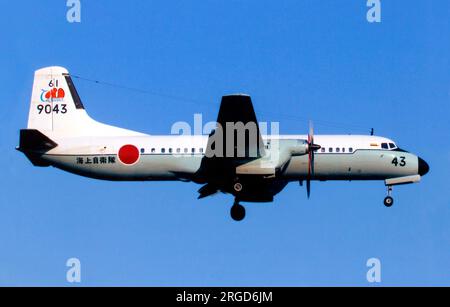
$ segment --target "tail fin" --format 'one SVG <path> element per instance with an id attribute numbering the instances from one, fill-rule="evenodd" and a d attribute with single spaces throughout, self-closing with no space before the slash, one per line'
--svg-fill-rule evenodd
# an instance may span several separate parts
<path id="1" fill-rule="evenodd" d="M 54 66 L 40 69 L 35 72 L 32 95 L 27 128 L 37 130 L 50 137 L 91 136 L 95 135 L 102 136 L 141 135 L 140 133 L 99 123 L 91 118 L 86 112 L 69 73 L 65 68 Z"/>
<path id="2" fill-rule="evenodd" d="M 69 134 L 81 126 L 85 122 L 91 121 L 91 119 L 84 110 L 84 107 L 67 70 L 61 67 L 48 67 L 36 71 L 35 74 L 31 102 L 28 121 L 28 129 L 35 129 L 44 133 L 52 131 L 64 132 Z"/>

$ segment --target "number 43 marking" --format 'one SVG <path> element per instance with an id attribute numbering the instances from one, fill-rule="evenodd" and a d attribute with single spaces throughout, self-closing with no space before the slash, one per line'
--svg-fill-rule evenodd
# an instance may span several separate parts
<path id="1" fill-rule="evenodd" d="M 400 158 L 400 162 L 399 162 L 397 157 L 394 158 L 391 163 L 395 165 L 396 166 L 404 167 L 406 164 L 405 158 L 406 159 L 404 156 L 400 156 L 402 157 L 398 157 Z"/>

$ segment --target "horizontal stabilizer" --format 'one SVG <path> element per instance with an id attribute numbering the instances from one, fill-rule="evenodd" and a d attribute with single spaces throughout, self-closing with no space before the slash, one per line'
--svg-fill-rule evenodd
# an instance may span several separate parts
<path id="1" fill-rule="evenodd" d="M 20 132 L 20 144 L 17 150 L 23 152 L 32 163 L 34 165 L 43 167 L 51 165 L 41 159 L 41 156 L 48 151 L 58 146 L 58 144 L 53 141 L 39 131 L 35 129 L 22 129 Z"/>
<path id="2" fill-rule="evenodd" d="M 58 146 L 58 144 L 53 141 L 39 131 L 35 129 L 22 129 L 20 132 L 20 144 L 18 150 L 24 152 L 31 152 L 44 153 Z"/>

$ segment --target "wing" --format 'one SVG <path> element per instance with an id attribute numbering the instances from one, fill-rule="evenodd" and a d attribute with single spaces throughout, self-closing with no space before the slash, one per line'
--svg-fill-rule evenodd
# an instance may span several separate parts
<path id="1" fill-rule="evenodd" d="M 220 108 L 217 120 L 217 127 L 209 136 L 207 148 L 198 174 L 207 181 L 228 180 L 236 175 L 236 167 L 254 160 L 261 158 L 264 154 L 264 145 L 250 96 L 244 95 L 232 95 L 222 97 Z"/>
<path id="2" fill-rule="evenodd" d="M 244 95 L 223 96 L 217 120 L 218 126 L 215 132 L 219 132 L 219 128 L 223 134 L 223 150 L 224 156 L 236 160 L 245 160 L 258 158 L 264 155 L 264 147 L 257 119 L 250 96 Z"/>

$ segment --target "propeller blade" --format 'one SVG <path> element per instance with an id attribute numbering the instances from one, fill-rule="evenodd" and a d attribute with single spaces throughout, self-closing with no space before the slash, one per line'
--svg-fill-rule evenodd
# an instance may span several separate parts
<path id="1" fill-rule="evenodd" d="M 311 183 L 310 179 L 307 179 L 306 184 L 307 195 L 308 199 L 310 198 L 311 188 Z"/>
<path id="2" fill-rule="evenodd" d="M 312 174 L 312 164 L 313 154 L 310 150 L 308 153 L 308 177 L 309 179 Z"/>
<path id="3" fill-rule="evenodd" d="M 306 188 L 307 186 L 307 194 L 308 198 L 310 197 L 311 187 L 311 177 L 314 176 L 314 168 L 315 162 L 314 164 L 315 151 L 320 150 L 321 146 L 314 143 L 314 130 L 312 121 L 309 121 L 309 125 L 308 144 L 308 174 L 306 182 L 307 183 Z"/>

